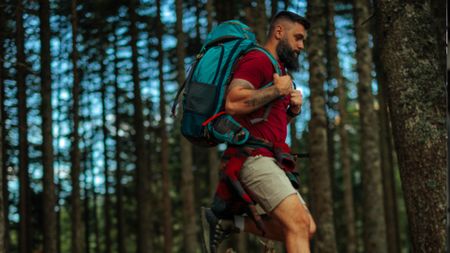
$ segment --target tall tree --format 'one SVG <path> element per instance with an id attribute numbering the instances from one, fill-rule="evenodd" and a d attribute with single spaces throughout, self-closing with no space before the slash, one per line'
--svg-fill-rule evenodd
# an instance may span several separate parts
<path id="1" fill-rule="evenodd" d="M 396 0 L 394 1 L 377 1 L 377 30 L 380 46 L 382 71 L 381 75 L 385 75 L 389 97 L 389 107 L 391 111 L 394 138 L 408 217 L 408 221 L 412 245 L 412 252 L 444 252 L 446 245 L 445 226 L 446 222 L 447 153 L 445 147 L 448 136 L 445 127 L 446 123 L 445 62 L 445 7 L 445 1 L 424 1 L 417 3 Z"/>
<path id="2" fill-rule="evenodd" d="M 161 18 L 161 1 L 157 0 L 156 3 L 157 7 L 156 26 L 156 30 L 158 42 L 157 48 L 158 52 L 158 63 L 160 103 L 159 102 L 160 116 L 160 121 L 159 128 L 160 132 L 161 154 L 162 185 L 163 187 L 162 191 L 164 215 L 164 252 L 168 253 L 172 252 L 173 243 L 172 220 L 172 207 L 170 193 L 171 182 L 169 172 L 169 148 L 166 119 L 166 102 L 165 98 L 164 75 L 163 67 L 164 63 L 163 38 L 164 28 Z M 195 248 L 190 248 L 191 244 L 185 244 L 184 252 L 195 252 Z M 196 242 L 195 237 L 193 242 Z"/>
<path id="3" fill-rule="evenodd" d="M 0 63 L 0 119 L 2 123 L 0 127 L 0 253 L 6 253 L 7 251 L 6 245 L 7 221 L 8 220 L 5 214 L 5 209 L 7 209 L 7 201 L 4 194 L 4 187 L 5 181 L 4 179 L 6 176 L 5 170 L 3 170 L 5 161 L 3 156 L 4 152 L 4 136 L 3 138 L 4 132 L 3 133 L 4 123 L 4 95 L 5 77 L 4 64 L 2 60 Z M 0 10 L 0 59 L 5 59 L 4 48 L 5 33 L 4 22 L 3 10 Z"/>
<path id="4" fill-rule="evenodd" d="M 110 253 L 112 241 L 111 236 L 111 222 L 112 222 L 110 209 L 111 207 L 110 191 L 109 168 L 109 161 L 107 139 L 108 141 L 108 133 L 106 117 L 107 111 L 106 105 L 107 103 L 107 95 L 106 93 L 107 83 L 104 76 L 106 72 L 106 68 L 104 60 L 105 56 L 104 48 L 106 47 L 105 43 L 101 43 L 103 47 L 98 50 L 101 50 L 99 59 L 100 61 L 101 88 L 102 119 L 102 130 L 103 152 L 103 159 L 105 187 L 104 200 L 103 212 L 104 216 L 104 237 L 105 253 Z M 101 39 L 104 40 L 103 36 Z"/>
<path id="5" fill-rule="evenodd" d="M 136 5 L 136 0 L 129 1 L 130 31 L 131 38 L 130 43 L 132 54 L 132 70 L 133 88 L 134 124 L 135 132 L 134 137 L 136 161 L 137 202 L 138 223 L 137 246 L 137 253 L 151 252 L 152 250 L 151 240 L 149 240 L 151 233 L 151 192 L 149 178 L 149 174 L 145 165 L 145 152 L 143 115 L 143 111 L 139 73 L 138 56 L 137 44 L 138 40 Z"/>
<path id="6" fill-rule="evenodd" d="M 121 140 L 119 133 L 121 121 L 121 118 L 119 110 L 120 105 L 119 100 L 120 93 L 118 81 L 119 76 L 119 72 L 118 43 L 118 37 L 116 33 L 115 24 L 114 22 L 113 34 L 114 40 L 114 106 L 114 112 L 115 118 L 114 125 L 115 131 L 114 135 L 115 147 L 115 160 L 116 164 L 115 177 L 115 183 L 116 181 L 115 190 L 116 204 L 115 206 L 117 222 L 116 224 L 117 232 L 117 247 L 118 253 L 126 253 L 125 242 L 125 231 L 123 201 L 122 171 L 122 162 L 121 155 L 122 149 L 120 144 Z"/>
<path id="7" fill-rule="evenodd" d="M 29 196 L 29 175 L 28 168 L 29 164 L 28 147 L 29 145 L 27 135 L 28 135 L 27 116 L 27 106 L 26 81 L 27 67 L 25 55 L 23 16 L 24 7 L 21 0 L 19 0 L 16 6 L 16 45 L 17 49 L 16 64 L 17 72 L 16 72 L 18 111 L 19 137 L 19 196 L 19 213 L 20 217 L 19 226 L 19 253 L 31 253 L 31 236 L 30 209 L 29 205 L 30 201 Z"/>
<path id="8" fill-rule="evenodd" d="M 183 206 L 183 236 L 186 252 L 195 252 L 197 247 L 196 231 L 197 233 L 195 218 L 196 218 L 194 194 L 194 190 L 192 166 L 192 146 L 187 139 L 180 135 L 180 137 L 182 180 L 181 187 Z M 176 52 L 177 64 L 176 62 L 177 70 L 177 82 L 181 85 L 185 78 L 185 70 L 184 66 L 185 52 L 185 35 L 183 31 L 183 2 L 180 0 L 176 0 L 176 23 L 177 45 Z"/>
<path id="9" fill-rule="evenodd" d="M 80 139 L 79 132 L 79 105 L 80 85 L 78 63 L 78 50 L 77 45 L 78 29 L 77 6 L 77 0 L 71 1 L 71 13 L 72 35 L 72 55 L 71 53 L 72 63 L 73 84 L 72 91 L 72 119 L 73 123 L 71 141 L 72 139 L 71 148 L 71 180 L 72 184 L 71 199 L 71 220 L 72 224 L 71 245 L 71 253 L 79 253 L 83 252 L 84 247 L 83 243 L 82 228 L 80 188 L 80 154 L 79 145 Z"/>
<path id="10" fill-rule="evenodd" d="M 87 142 L 86 133 L 83 133 L 82 138 L 84 144 L 83 147 L 82 157 L 83 163 L 82 162 L 83 169 L 82 167 L 83 173 L 83 183 L 84 187 L 83 189 L 84 197 L 83 201 L 84 209 L 83 215 L 84 221 L 84 243 L 85 247 L 84 252 L 89 253 L 91 252 L 90 240 L 91 230 L 91 220 L 90 209 L 89 205 L 90 199 L 89 195 L 90 195 L 88 188 L 89 187 L 88 180 L 89 157 L 89 151 L 87 147 L 90 145 Z"/>
<path id="11" fill-rule="evenodd" d="M 396 184 L 395 173 L 395 153 L 393 145 L 392 134 L 391 119 L 387 100 L 388 96 L 385 77 L 382 73 L 382 69 L 380 55 L 379 43 L 374 43 L 373 55 L 376 72 L 376 78 L 379 92 L 377 96 L 380 109 L 378 113 L 379 117 L 380 131 L 380 150 L 383 187 L 384 205 L 386 224 L 386 229 L 388 252 L 391 253 L 395 253 L 400 252 L 400 240 L 398 216 L 398 210 Z M 377 41 L 378 37 L 376 33 L 374 33 L 375 41 Z"/>
<path id="12" fill-rule="evenodd" d="M 92 138 L 91 143 L 89 149 L 90 158 L 89 161 L 89 167 L 91 171 L 91 182 L 92 200 L 93 204 L 92 209 L 92 217 L 94 237 L 94 252 L 100 252 L 100 234 L 98 214 L 98 207 L 97 209 L 98 203 L 97 192 L 96 190 L 95 179 L 97 176 L 95 172 L 96 171 L 95 166 L 95 160 L 94 153 L 92 149 L 93 144 L 95 139 L 95 134 L 93 134 L 91 138 Z"/>
<path id="13" fill-rule="evenodd" d="M 378 121 L 374 106 L 374 99 L 371 86 L 372 82 L 371 74 L 372 70 L 372 54 L 369 45 L 369 32 L 368 25 L 363 23 L 369 18 L 368 2 L 364 0 L 354 0 L 354 7 L 353 11 L 354 23 L 354 28 L 356 40 L 356 65 L 358 76 L 357 88 L 358 92 L 359 111 L 361 130 L 361 158 L 362 174 L 363 196 L 363 238 L 365 253 L 387 252 L 385 219 L 381 175 L 381 170 L 379 146 L 379 140 Z"/>
<path id="14" fill-rule="evenodd" d="M 311 0 L 308 4 L 307 16 L 313 25 L 308 33 L 310 34 L 307 47 L 308 59 L 310 64 L 309 71 L 310 76 L 309 85 L 311 92 L 310 98 L 311 104 L 311 120 L 309 124 L 309 143 L 311 162 L 310 166 L 311 194 L 313 213 L 318 226 L 315 248 L 315 252 L 337 252 L 334 225 L 330 174 L 328 160 L 323 158 L 328 158 L 327 141 L 325 103 L 324 84 L 326 72 L 324 63 L 326 20 L 325 6 L 322 0 Z"/>
<path id="15" fill-rule="evenodd" d="M 266 6 L 264 0 L 257 0 L 255 4 L 253 0 L 246 0 L 242 2 L 245 14 L 245 23 L 251 27 L 255 33 L 256 38 L 259 43 L 264 43 L 266 38 L 267 22 Z M 256 7 L 253 5 L 256 4 Z"/>
<path id="16" fill-rule="evenodd" d="M 5 155 L 4 157 L 6 145 L 4 145 L 5 141 L 4 135 L 5 135 L 4 127 L 5 117 L 4 105 L 5 97 L 5 85 L 6 75 L 4 67 L 5 51 L 4 43 L 6 35 L 4 11 L 1 8 L 0 13 L 0 79 L 0 120 L 2 123 L 0 127 L 0 253 L 4 253 L 8 252 L 7 244 L 8 224 L 7 210 L 8 208 L 8 199 L 6 194 L 7 190 L 5 192 L 7 181 L 7 170 L 3 169 L 6 168 Z"/>
<path id="17" fill-rule="evenodd" d="M 278 7 L 279 1 L 275 0 L 277 1 L 271 1 L 271 17 L 274 17 L 275 15 L 278 11 Z"/>
<path id="18" fill-rule="evenodd" d="M 50 14 L 49 0 L 40 0 L 39 3 L 40 30 L 41 48 L 41 92 L 42 102 L 41 107 L 42 123 L 43 143 L 42 148 L 44 176 L 43 178 L 44 198 L 43 197 L 44 215 L 44 252 L 53 253 L 57 253 L 56 226 L 56 216 L 55 209 L 56 201 L 54 177 L 53 158 L 53 140 L 52 129 L 53 125 L 52 114 L 52 107 L 51 102 L 52 98 L 51 75 L 50 35 L 50 26 L 49 22 Z"/>
<path id="19" fill-rule="evenodd" d="M 331 72 L 331 77 L 337 82 L 338 109 L 339 115 L 338 132 L 340 139 L 340 157 L 344 191 L 343 194 L 343 209 L 345 228 L 345 237 L 346 253 L 355 253 L 357 243 L 353 194 L 352 173 L 350 163 L 350 153 L 348 133 L 346 127 L 348 123 L 347 108 L 347 90 L 344 76 L 342 74 L 341 68 L 339 63 L 338 54 L 336 31 L 334 20 L 335 14 L 335 6 L 334 1 L 327 1 L 327 6 L 328 38 L 327 42 L 328 52 L 328 61 Z"/>
<path id="20" fill-rule="evenodd" d="M 211 31 L 213 23 L 213 17 L 214 9 L 213 0 L 207 0 L 206 7 L 205 6 L 207 13 L 207 32 L 209 33 Z"/>
<path id="21" fill-rule="evenodd" d="M 219 174 L 219 162 L 218 151 L 217 147 L 213 147 L 208 149 L 208 160 L 209 166 L 208 165 L 209 176 L 209 195 L 211 198 L 214 194 L 219 180 L 218 172 Z M 214 7 L 212 3 L 212 0 L 207 0 L 206 6 L 207 14 L 207 30 L 208 34 L 211 31 L 213 23 L 213 17 L 212 15 L 214 11 Z"/>

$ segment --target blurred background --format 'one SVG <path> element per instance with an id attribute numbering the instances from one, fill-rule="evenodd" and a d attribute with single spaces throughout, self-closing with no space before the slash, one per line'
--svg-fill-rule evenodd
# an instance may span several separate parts
<path id="1" fill-rule="evenodd" d="M 202 0 L 121 0 L 69 1 L 0 0 L 0 126 L 0 252 L 38 253 L 127 252 L 201 252 L 199 212 L 201 206 L 209 206 L 218 180 L 218 166 L 223 145 L 209 149 L 193 146 L 179 134 L 179 118 L 170 117 L 170 109 L 177 91 L 209 31 L 220 22 L 231 19 L 241 20 L 253 29 L 259 42 L 263 43 L 271 16 L 281 10 L 289 10 L 307 17 L 311 23 L 305 51 L 299 58 L 301 70 L 293 75 L 304 96 L 303 113 L 290 124 L 288 142 L 295 153 L 308 153 L 310 157 L 297 160 L 301 183 L 300 191 L 307 201 L 319 229 L 311 244 L 312 252 L 389 252 L 444 252 L 446 246 L 447 168 L 446 94 L 445 77 L 445 1 L 388 1 L 338 0 L 334 1 Z M 222 244 L 221 253 L 230 248 L 238 252 L 268 252 L 258 238 L 240 233 Z M 275 243 L 275 252 L 285 252 L 280 243 Z"/>

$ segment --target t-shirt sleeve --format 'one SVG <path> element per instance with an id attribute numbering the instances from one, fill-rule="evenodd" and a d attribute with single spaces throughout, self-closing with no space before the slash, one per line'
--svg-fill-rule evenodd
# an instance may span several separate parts
<path id="1" fill-rule="evenodd" d="M 272 64 L 267 56 L 262 53 L 258 52 L 250 52 L 241 59 L 236 66 L 234 71 L 233 78 L 236 79 L 243 79 L 249 82 L 253 85 L 255 89 L 258 89 L 264 85 L 272 81 L 272 76 L 274 72 Z"/>

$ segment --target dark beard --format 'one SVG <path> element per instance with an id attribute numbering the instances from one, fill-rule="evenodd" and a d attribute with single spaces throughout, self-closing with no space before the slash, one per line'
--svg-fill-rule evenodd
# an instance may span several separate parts
<path id="1" fill-rule="evenodd" d="M 300 65 L 298 59 L 298 54 L 291 48 L 286 40 L 287 39 L 282 39 L 279 43 L 276 48 L 276 51 L 280 60 L 290 72 L 294 72 L 299 71 Z"/>

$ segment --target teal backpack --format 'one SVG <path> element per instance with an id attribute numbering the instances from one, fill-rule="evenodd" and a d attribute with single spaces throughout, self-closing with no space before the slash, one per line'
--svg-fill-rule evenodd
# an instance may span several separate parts
<path id="1" fill-rule="evenodd" d="M 281 76 L 281 71 L 277 62 L 270 53 L 257 44 L 254 34 L 248 26 L 236 20 L 231 20 L 220 24 L 209 33 L 200 51 L 191 67 L 183 84 L 178 91 L 172 109 L 172 115 L 175 115 L 179 97 L 183 90 L 181 129 L 181 133 L 194 144 L 201 146 L 214 146 L 220 143 L 225 143 L 235 145 L 241 145 L 247 142 L 250 137 L 248 130 L 243 127 L 230 116 L 224 112 L 225 93 L 228 85 L 231 81 L 234 66 L 240 57 L 253 50 L 259 50 L 265 53 L 271 61 L 277 73 Z M 265 88 L 273 83 L 272 82 L 264 86 Z M 265 116 L 267 116 L 269 110 L 266 110 Z"/>

